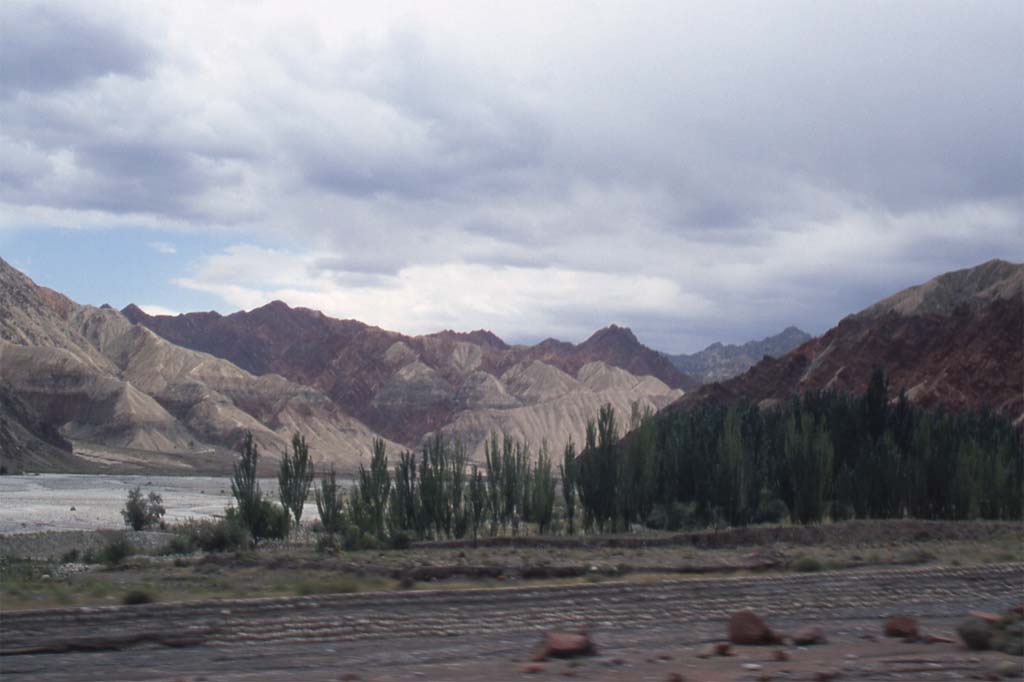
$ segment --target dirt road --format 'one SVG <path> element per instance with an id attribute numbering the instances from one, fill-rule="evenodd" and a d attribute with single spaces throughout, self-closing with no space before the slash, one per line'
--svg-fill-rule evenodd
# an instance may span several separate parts
<path id="1" fill-rule="evenodd" d="M 1010 563 L 965 568 L 925 566 L 816 573 L 589 584 L 566 587 L 382 593 L 6 613 L 2 618 L 0 669 L 4 680 L 283 679 L 322 680 L 356 679 L 489 680 L 574 677 L 582 679 L 663 680 L 678 672 L 685 680 L 770 679 L 812 679 L 821 672 L 842 672 L 844 679 L 962 679 L 1003 661 L 1000 654 L 976 655 L 951 644 L 910 644 L 864 638 L 881 634 L 882 619 L 897 612 L 915 615 L 927 632 L 949 634 L 969 609 L 997 610 L 1021 599 L 1024 589 L 1024 563 Z M 789 648 L 789 662 L 774 662 L 771 647 L 740 647 L 737 657 L 700 660 L 694 651 L 723 637 L 729 614 L 741 608 L 752 608 L 782 632 L 804 625 L 820 625 L 830 638 L 827 645 L 805 649 Z M 549 662 L 534 676 L 521 671 L 544 630 L 587 628 L 598 644 L 599 654 L 576 665 Z"/>

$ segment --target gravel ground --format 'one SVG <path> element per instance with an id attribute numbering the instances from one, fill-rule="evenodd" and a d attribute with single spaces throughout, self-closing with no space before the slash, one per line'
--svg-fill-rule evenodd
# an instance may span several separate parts
<path id="1" fill-rule="evenodd" d="M 222 515 L 226 506 L 232 501 L 229 478 L 205 477 L 77 475 L 71 474 L 38 474 L 0 477 L 0 534 L 62 530 L 98 530 L 124 528 L 121 513 L 129 490 L 140 485 L 144 493 L 152 491 L 162 495 L 166 512 L 165 521 L 172 523 L 190 518 L 206 518 Z M 261 487 L 268 495 L 276 496 L 277 482 L 272 479 L 261 479 Z"/>
<path id="2" fill-rule="evenodd" d="M 565 675 L 592 680 L 665 680 L 675 673 L 687 680 L 808 680 L 835 673 L 843 679 L 964 679 L 1021 661 L 991 652 L 971 653 L 953 644 L 905 644 L 895 640 L 877 641 L 884 617 L 903 612 L 919 618 L 926 632 L 949 635 L 968 609 L 1000 610 L 1021 597 L 1024 563 L 1008 563 L 967 568 L 923 566 L 792 575 L 673 580 L 648 584 L 612 583 L 544 588 L 386 593 L 17 612 L 4 614 L 0 666 L 5 680 L 251 680 L 255 679 L 338 680 L 500 680 L 525 678 L 522 668 L 544 631 L 586 628 L 596 640 L 600 655 L 577 664 L 545 663 L 537 674 L 542 679 Z M 771 647 L 738 647 L 737 657 L 700 660 L 694 653 L 706 643 L 722 639 L 729 614 L 744 607 L 757 611 L 776 629 L 785 632 L 806 624 L 822 626 L 830 640 L 826 646 L 789 649 L 787 662 L 773 662 Z"/>

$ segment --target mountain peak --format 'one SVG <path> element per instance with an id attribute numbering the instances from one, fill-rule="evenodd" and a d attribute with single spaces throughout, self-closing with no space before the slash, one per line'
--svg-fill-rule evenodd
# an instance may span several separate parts
<path id="1" fill-rule="evenodd" d="M 633 332 L 629 327 L 624 327 L 613 323 L 597 331 L 581 344 L 580 347 L 586 347 L 629 344 L 630 345 L 641 345 L 639 341 Z"/>

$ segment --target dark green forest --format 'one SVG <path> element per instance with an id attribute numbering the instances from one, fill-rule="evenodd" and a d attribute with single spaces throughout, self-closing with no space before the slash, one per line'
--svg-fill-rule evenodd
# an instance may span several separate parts
<path id="1" fill-rule="evenodd" d="M 1024 518 L 1024 447 L 1021 430 L 997 412 L 951 413 L 916 408 L 904 394 L 892 396 L 883 373 L 877 370 L 863 396 L 814 391 L 765 410 L 751 403 L 724 405 L 707 402 L 657 415 L 634 408 L 625 430 L 609 405 L 587 426 L 584 444 L 566 443 L 557 465 L 544 442 L 534 454 L 529 444 L 494 434 L 487 440 L 483 465 L 470 464 L 467 449 L 437 435 L 418 452 L 401 452 L 392 466 L 382 440 L 375 443 L 369 467 L 362 467 L 351 491 L 345 494 L 331 471 L 314 491 L 322 525 L 330 534 L 341 533 L 348 547 L 391 540 L 458 538 L 533 533 L 621 532 L 640 526 L 669 530 L 790 522 L 804 524 L 857 518 L 1014 519 Z M 287 478 L 282 467 L 282 491 Z"/>
<path id="2" fill-rule="evenodd" d="M 656 527 L 677 528 L 686 525 L 739 526 L 762 522 L 816 523 L 826 519 L 877 518 L 968 519 L 1020 519 L 1024 510 L 1024 451 L 1020 430 L 1005 417 L 989 411 L 957 414 L 915 408 L 903 393 L 892 399 L 883 373 L 876 370 L 864 395 L 854 397 L 830 392 L 810 392 L 769 410 L 749 403 L 729 406 L 706 403 L 673 414 L 634 416 L 633 430 L 621 444 L 604 438 L 605 431 L 614 432 L 614 414 L 603 410 L 586 449 L 589 456 L 582 465 L 581 488 L 594 491 L 582 495 L 590 522 L 602 528 L 624 528 L 639 521 Z"/>

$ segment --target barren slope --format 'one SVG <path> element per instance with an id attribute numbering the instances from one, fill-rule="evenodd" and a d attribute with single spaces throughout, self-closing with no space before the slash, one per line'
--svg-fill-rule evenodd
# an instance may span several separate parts
<path id="1" fill-rule="evenodd" d="M 894 391 L 905 389 L 911 400 L 922 405 L 961 409 L 993 408 L 1018 419 L 1024 416 L 1024 293 L 1021 289 L 1023 266 L 993 260 L 978 267 L 949 274 L 900 293 L 847 318 L 825 334 L 802 345 L 779 359 L 765 359 L 744 375 L 722 383 L 709 385 L 683 399 L 682 404 L 704 399 L 774 401 L 812 389 L 833 389 L 853 393 L 864 392 L 875 366 L 885 370 Z"/>

